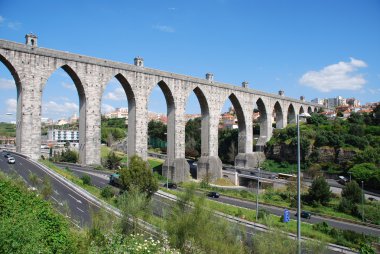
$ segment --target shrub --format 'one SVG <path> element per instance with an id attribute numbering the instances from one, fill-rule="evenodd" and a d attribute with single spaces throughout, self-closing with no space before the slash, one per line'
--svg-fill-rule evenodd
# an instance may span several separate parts
<path id="1" fill-rule="evenodd" d="M 107 186 L 103 188 L 102 188 L 101 192 L 101 196 L 107 199 L 112 198 L 115 194 L 111 186 Z"/>
<path id="2" fill-rule="evenodd" d="M 91 185 L 91 177 L 89 175 L 85 174 L 86 175 L 81 176 L 81 178 L 80 178 L 82 181 L 84 185 Z"/>
<path id="3" fill-rule="evenodd" d="M 326 204 L 330 201 L 331 195 L 330 187 L 324 177 L 318 177 L 313 181 L 308 193 L 309 201 L 315 201 L 323 205 L 328 205 Z"/>

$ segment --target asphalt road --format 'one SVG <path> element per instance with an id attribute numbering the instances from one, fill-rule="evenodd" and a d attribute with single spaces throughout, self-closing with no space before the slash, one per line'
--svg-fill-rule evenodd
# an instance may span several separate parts
<path id="1" fill-rule="evenodd" d="M 363 233 L 379 237 L 380 235 L 380 228 L 375 228 L 353 223 L 345 222 L 340 221 L 323 217 L 312 215 L 311 219 L 302 219 L 303 222 L 311 223 L 312 224 L 324 222 L 335 228 L 352 230 L 359 233 Z M 96 170 L 92 170 L 84 167 L 70 165 L 69 167 L 73 173 L 80 177 L 84 174 L 90 175 L 92 179 L 92 183 L 96 186 L 101 188 L 107 185 L 109 177 L 109 173 L 104 172 L 100 172 Z M 256 209 L 256 203 L 254 202 L 243 201 L 238 199 L 227 197 L 221 195 L 220 198 L 214 199 L 212 200 L 227 204 L 229 204 L 254 210 Z M 271 213 L 279 216 L 283 215 L 285 209 L 267 205 L 259 204 L 259 209 L 264 209 Z M 155 203 L 157 207 L 155 209 L 155 213 L 162 213 L 162 206 L 167 206 L 162 199 L 154 198 Z M 290 211 L 291 215 L 291 219 L 296 220 L 295 211 Z M 65 166 L 57 164 L 57 166 L 64 168 Z M 160 202 L 159 206 L 156 202 Z"/>
<path id="2" fill-rule="evenodd" d="M 15 164 L 8 164 L 7 160 L 1 152 L 0 154 L 0 170 L 11 175 L 19 175 L 27 185 L 32 186 L 32 184 L 29 177 L 31 173 L 35 174 L 38 178 L 39 183 L 36 187 L 37 189 L 41 189 L 43 185 L 42 183 L 44 178 L 47 178 L 51 183 L 53 191 L 49 199 L 58 210 L 61 213 L 69 217 L 70 220 L 78 227 L 90 226 L 91 222 L 91 212 L 99 209 L 97 206 L 73 190 L 65 183 L 58 179 L 53 175 L 47 172 L 40 167 L 20 156 L 15 154 L 11 154 L 16 160 Z"/>

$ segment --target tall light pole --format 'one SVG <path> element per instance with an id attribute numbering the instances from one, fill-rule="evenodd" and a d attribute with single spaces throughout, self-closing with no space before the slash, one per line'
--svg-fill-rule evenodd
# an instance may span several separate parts
<path id="1" fill-rule="evenodd" d="M 300 130 L 299 125 L 300 116 L 306 118 L 306 117 L 310 117 L 310 114 L 306 113 L 302 113 L 301 115 L 297 114 L 296 120 L 297 126 L 297 235 L 298 249 L 298 253 L 301 254 L 301 196 L 300 194 L 301 190 L 300 165 Z"/>
<path id="2" fill-rule="evenodd" d="M 364 223 L 364 186 L 362 185 L 364 185 L 363 181 L 361 181 L 362 189 L 362 220 Z"/>
<path id="3" fill-rule="evenodd" d="M 259 174 L 259 175 L 257 179 L 257 185 L 256 200 L 256 222 L 258 221 L 259 205 L 259 192 L 261 172 L 260 168 L 260 164 L 258 161 L 258 169 L 257 167 Z"/>
<path id="4" fill-rule="evenodd" d="M 168 161 L 167 170 L 167 175 L 166 184 L 166 188 L 169 189 L 168 184 L 169 175 L 170 163 L 170 158 L 168 153 L 168 149 L 167 151 L 167 163 Z M 167 137 L 167 133 L 163 133 L 166 135 Z"/>

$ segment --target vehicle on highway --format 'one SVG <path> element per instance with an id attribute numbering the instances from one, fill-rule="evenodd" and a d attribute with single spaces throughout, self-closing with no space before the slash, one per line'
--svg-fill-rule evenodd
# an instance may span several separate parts
<path id="1" fill-rule="evenodd" d="M 348 179 L 343 176 L 339 176 L 338 183 L 343 184 L 341 185 L 345 185 L 348 181 Z"/>
<path id="2" fill-rule="evenodd" d="M 291 180 L 296 180 L 297 178 L 297 176 L 293 174 L 278 173 L 277 177 L 278 179 Z"/>
<path id="3" fill-rule="evenodd" d="M 115 174 L 111 174 L 110 177 L 109 184 L 117 187 L 120 186 L 121 186 L 122 183 L 120 178 L 120 174 L 118 173 L 113 173 Z"/>
<path id="4" fill-rule="evenodd" d="M 303 218 L 310 219 L 311 217 L 311 213 L 306 211 L 301 211 L 301 218 Z M 294 215 L 296 216 L 299 214 L 297 213 Z"/>
<path id="5" fill-rule="evenodd" d="M 163 186 L 163 187 L 171 189 L 177 189 L 177 185 L 174 183 L 170 183 L 166 184 L 166 182 Z"/>
<path id="6" fill-rule="evenodd" d="M 215 198 L 219 198 L 220 196 L 221 195 L 217 192 L 208 192 L 207 195 L 208 197 Z"/>
<path id="7" fill-rule="evenodd" d="M 15 164 L 15 159 L 12 157 L 8 157 L 8 163 L 11 164 Z"/>
<path id="8" fill-rule="evenodd" d="M 7 158 L 11 157 L 11 154 L 8 152 L 4 152 L 4 157 Z"/>

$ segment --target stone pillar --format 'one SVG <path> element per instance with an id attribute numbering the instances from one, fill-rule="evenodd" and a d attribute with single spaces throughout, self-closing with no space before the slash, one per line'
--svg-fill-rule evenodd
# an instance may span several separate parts
<path id="1" fill-rule="evenodd" d="M 103 75 L 99 75 L 99 67 L 95 66 L 87 66 L 86 70 L 88 71 L 82 81 L 85 86 L 85 90 L 86 94 L 85 97 L 81 94 L 79 94 L 80 104 L 80 139 L 81 159 L 80 163 L 87 165 L 97 165 L 101 164 L 100 156 L 101 150 L 101 106 L 102 86 L 106 81 L 102 79 Z M 84 137 L 81 137 L 81 133 L 84 133 Z"/>
<path id="2" fill-rule="evenodd" d="M 263 149 L 267 141 L 269 141 L 273 133 L 272 120 L 272 112 L 271 112 L 267 110 L 265 113 L 265 114 L 260 115 L 260 136 L 257 142 L 256 146 L 256 150 L 261 151 L 263 151 Z"/>
<path id="3" fill-rule="evenodd" d="M 208 146 L 209 150 L 208 153 L 202 151 L 202 156 L 199 158 L 197 168 L 197 178 L 202 179 L 206 177 L 211 181 L 218 178 L 222 178 L 222 163 L 218 155 L 218 130 L 220 113 L 220 109 L 214 105 L 209 101 L 209 126 L 208 124 L 209 129 L 208 131 L 209 135 L 208 142 L 209 142 Z M 203 139 L 203 133 L 202 136 Z"/>
<path id="4" fill-rule="evenodd" d="M 33 60 L 30 64 L 25 66 L 23 73 L 19 73 L 20 77 L 20 91 L 18 95 L 18 103 L 17 124 L 16 131 L 18 135 L 17 147 L 17 151 L 36 160 L 40 158 L 41 134 L 41 103 L 42 93 L 41 88 L 43 85 L 43 80 L 37 72 L 39 70 L 34 65 Z"/>
<path id="5" fill-rule="evenodd" d="M 168 139 L 168 149 L 167 153 L 168 157 L 163 166 L 163 176 L 167 177 L 174 182 L 182 182 L 187 181 L 190 177 L 190 168 L 188 163 L 185 157 L 185 127 L 186 123 L 185 114 L 185 109 L 186 105 L 185 102 L 186 98 L 185 97 L 186 93 L 182 90 L 184 86 L 181 86 L 181 82 L 177 81 L 174 86 L 174 90 L 177 92 L 173 92 L 174 105 L 169 105 L 168 112 L 168 123 L 167 127 Z M 173 139 L 169 143 L 169 138 Z"/>
<path id="6" fill-rule="evenodd" d="M 239 130 L 238 150 L 238 154 L 235 158 L 235 166 L 240 167 L 248 168 L 252 168 L 255 167 L 253 153 L 253 132 L 252 127 L 253 129 L 252 118 L 252 106 L 250 106 L 254 103 L 248 102 L 250 103 L 245 103 L 244 113 L 245 125 L 245 130 L 241 131 Z"/>

